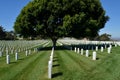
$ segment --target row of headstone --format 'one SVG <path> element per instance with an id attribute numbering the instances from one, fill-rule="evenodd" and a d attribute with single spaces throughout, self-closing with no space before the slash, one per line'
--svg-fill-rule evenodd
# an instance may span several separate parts
<path id="1" fill-rule="evenodd" d="M 20 54 L 21 50 L 19 49 L 18 51 L 17 49 L 15 50 L 12 49 L 11 51 L 7 49 L 4 51 L 0 51 L 0 57 L 4 56 L 3 55 L 4 52 L 6 57 L 8 54 L 13 54 L 19 52 Z M 29 50 L 27 48 L 23 50 L 26 50 L 26 55 L 31 54 L 31 50 L 29 48 Z M 38 51 L 37 48 L 34 48 L 34 52 L 37 52 Z"/>
<path id="2" fill-rule="evenodd" d="M 79 55 L 79 52 L 82 56 L 84 54 L 84 50 L 82 48 L 80 52 L 79 51 L 80 49 L 75 47 L 74 52 L 77 52 Z M 93 55 L 92 59 L 95 60 L 96 60 L 96 57 L 97 55 L 95 51 L 93 51 L 92 55 L 93 53 Z M 109 53 L 111 53 L 112 45 L 110 45 L 107 50 L 107 53 L 111 54 Z M 85 53 L 87 54 L 85 54 L 87 58 L 88 56 L 89 58 L 89 50 L 85 50 L 87 51 Z M 101 46 L 101 52 L 105 51 L 104 50 L 103 46 L 102 48 Z M 96 51 L 98 51 L 98 47 L 96 45 Z"/>
<path id="3" fill-rule="evenodd" d="M 110 44 L 96 44 L 98 45 L 92 44 L 81 44 L 79 45 L 71 45 L 72 48 L 77 47 L 81 48 L 79 49 L 90 50 L 96 50 L 101 49 L 102 46 L 104 49 L 105 49 L 109 47 L 110 45 L 113 46 Z M 70 46 L 70 45 L 69 44 L 69 46 Z"/>
<path id="4" fill-rule="evenodd" d="M 48 62 L 48 78 L 51 79 L 52 77 L 52 69 L 53 57 L 54 51 L 54 47 L 53 47 L 51 52 L 50 59 Z"/>
<path id="5" fill-rule="evenodd" d="M 75 47 L 74 51 L 78 53 L 79 53 L 79 50 L 80 48 L 77 48 Z M 112 45 L 109 45 L 108 49 L 111 49 L 108 51 L 111 51 L 112 47 Z M 101 46 L 101 52 L 105 51 L 104 50 L 104 47 Z M 98 51 L 98 46 L 97 47 L 96 45 L 95 50 Z M 81 48 L 81 54 L 82 54 L 82 49 L 84 48 Z M 72 51 L 72 46 L 71 49 Z"/>
<path id="6" fill-rule="evenodd" d="M 7 52 L 6 57 L 6 63 L 9 64 L 10 64 L 10 56 Z M 27 56 L 31 54 L 31 50 L 26 50 L 25 53 L 26 57 Z M 19 58 L 18 52 L 16 52 L 15 55 L 15 60 L 17 61 Z M 3 53 L 1 51 L 0 53 L 0 57 L 2 57 Z M 36 52 L 37 51 L 35 47 L 34 52 Z"/>
<path id="7" fill-rule="evenodd" d="M 6 63 L 9 64 L 10 64 L 10 56 L 11 55 L 7 54 L 6 59 Z M 18 53 L 15 53 L 15 59 L 17 62 L 18 58 Z"/>
<path id="8" fill-rule="evenodd" d="M 11 54 L 16 53 L 13 51 L 17 50 L 18 52 L 25 51 L 27 49 L 31 49 L 39 45 L 44 43 L 44 44 L 48 42 L 49 41 L 44 41 L 40 40 L 42 41 L 0 41 L 0 51 L 2 51 L 2 52 L 7 54 L 9 52 Z M 38 42 L 39 42 L 39 43 L 38 44 Z M 9 43 L 10 43 L 10 44 L 9 45 Z M 28 43 L 29 43 L 29 44 L 28 45 Z M 3 44 L 5 45 L 2 45 Z"/>
<path id="9" fill-rule="evenodd" d="M 71 39 L 73 38 L 69 39 L 65 39 L 57 40 L 60 42 L 67 45 L 69 44 L 72 45 L 90 45 L 88 44 L 92 45 L 90 44 L 94 45 L 103 44 L 104 45 L 105 44 L 109 44 L 116 45 L 114 46 L 120 45 L 120 42 L 118 41 L 96 41 L 82 40 Z"/>

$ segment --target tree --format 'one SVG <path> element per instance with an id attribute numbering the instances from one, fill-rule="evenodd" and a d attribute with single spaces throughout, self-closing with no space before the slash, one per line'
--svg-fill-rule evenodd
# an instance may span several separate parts
<path id="1" fill-rule="evenodd" d="M 5 38 L 6 34 L 5 31 L 1 25 L 0 28 L 0 40 L 6 39 Z"/>
<path id="2" fill-rule="evenodd" d="M 5 34 L 6 32 L 5 40 L 14 40 L 15 39 L 15 35 L 13 31 L 6 31 Z"/>
<path id="3" fill-rule="evenodd" d="M 86 37 L 88 38 L 92 38 L 98 35 L 98 31 L 102 28 L 103 28 L 106 22 L 108 21 L 109 17 L 105 15 L 105 11 L 101 5 L 100 1 L 98 0 L 34 0 L 32 1 L 31 1 L 23 8 L 18 16 L 14 25 L 14 30 L 15 28 L 16 33 L 23 35 L 25 37 L 33 37 L 37 35 L 39 35 L 42 37 L 46 37 L 51 38 L 51 39 L 53 42 L 53 46 L 55 46 L 57 39 L 61 37 L 69 37 L 82 38 Z"/>
<path id="4" fill-rule="evenodd" d="M 97 40 L 104 41 L 110 41 L 111 39 L 111 35 L 106 33 L 105 33 L 101 35 L 96 38 Z"/>

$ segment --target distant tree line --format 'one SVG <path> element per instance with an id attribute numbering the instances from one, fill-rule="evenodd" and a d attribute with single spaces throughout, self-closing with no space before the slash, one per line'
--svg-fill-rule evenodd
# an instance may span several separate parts
<path id="1" fill-rule="evenodd" d="M 12 40 L 16 39 L 15 36 L 15 35 L 14 31 L 5 31 L 5 30 L 1 25 L 0 27 L 0 40 Z"/>
<path id="2" fill-rule="evenodd" d="M 95 40 L 104 41 L 110 41 L 111 39 L 111 35 L 106 33 L 100 35 L 96 37 L 95 36 Z"/>
<path id="3" fill-rule="evenodd" d="M 23 36 L 19 35 L 16 35 L 14 31 L 5 31 L 5 30 L 1 25 L 0 28 L 0 40 L 15 40 L 21 38 Z M 106 33 L 99 35 L 98 36 L 94 38 L 94 40 L 105 41 L 110 41 L 111 39 L 111 35 Z M 44 37 L 38 36 L 34 37 L 31 38 L 31 39 L 35 39 L 33 40 L 38 39 L 42 39 Z M 30 39 L 30 37 L 28 38 L 24 38 L 22 39 L 30 40 Z M 18 36 L 19 38 L 16 37 Z M 46 39 L 45 37 L 44 39 Z"/>

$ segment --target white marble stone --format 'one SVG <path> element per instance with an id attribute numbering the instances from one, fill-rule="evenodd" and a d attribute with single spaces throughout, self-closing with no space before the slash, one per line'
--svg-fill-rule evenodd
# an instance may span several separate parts
<path id="1" fill-rule="evenodd" d="M 96 51 L 98 51 L 98 46 L 96 46 Z"/>
<path id="2" fill-rule="evenodd" d="M 28 51 L 26 49 L 25 53 L 27 57 L 28 55 Z"/>
<path id="3" fill-rule="evenodd" d="M 78 55 L 80 50 L 78 47 L 77 50 Z"/>
<path id="4" fill-rule="evenodd" d="M 15 60 L 18 60 L 18 53 L 15 53 Z"/>
<path id="5" fill-rule="evenodd" d="M 86 50 L 86 57 L 89 57 L 89 50 Z"/>
<path id="6" fill-rule="evenodd" d="M 83 55 L 83 49 L 81 49 L 81 55 Z"/>
<path id="7" fill-rule="evenodd" d="M 76 46 L 75 48 L 75 52 L 77 52 Z"/>
<path id="8" fill-rule="evenodd" d="M 102 46 L 101 48 L 101 52 L 103 52 L 104 48 Z"/>
<path id="9" fill-rule="evenodd" d="M 52 77 L 52 62 L 50 60 L 48 63 L 48 78 L 51 79 Z"/>
<path id="10" fill-rule="evenodd" d="M 93 60 L 96 60 L 96 52 L 94 50 L 93 55 Z"/>
<path id="11" fill-rule="evenodd" d="M 10 56 L 8 55 L 6 55 L 6 63 L 9 64 L 10 64 Z"/>
<path id="12" fill-rule="evenodd" d="M 117 44 L 115 44 L 115 47 L 117 47 Z"/>
<path id="13" fill-rule="evenodd" d="M 111 48 L 109 46 L 108 48 L 108 52 L 110 55 L 111 52 Z"/>
<path id="14" fill-rule="evenodd" d="M 29 50 L 29 56 L 31 54 L 31 50 Z"/>
<path id="15" fill-rule="evenodd" d="M 109 45 L 110 48 L 112 48 L 112 45 Z"/>

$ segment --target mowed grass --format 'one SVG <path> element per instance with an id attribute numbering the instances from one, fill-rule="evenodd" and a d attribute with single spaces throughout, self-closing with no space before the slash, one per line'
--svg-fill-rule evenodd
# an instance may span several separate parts
<path id="1" fill-rule="evenodd" d="M 52 73 L 52 79 L 50 80 L 120 80 L 120 47 L 113 47 L 112 49 L 112 53 L 108 54 L 106 49 L 104 52 L 97 51 L 97 59 L 96 61 L 92 60 L 92 52 L 94 51 L 90 51 L 90 55 L 89 57 L 85 57 L 85 50 L 83 55 L 78 54 L 73 51 L 68 50 L 61 46 L 57 46 L 55 51 L 54 54 L 53 64 Z M 49 45 L 48 47 L 36 53 L 34 53 L 29 56 L 23 56 L 26 54 L 22 54 L 18 61 L 15 61 L 14 59 L 14 55 L 13 55 L 12 60 L 10 64 L 6 64 L 5 59 L 5 57 L 0 58 L 0 80 L 49 80 L 48 77 L 48 63 L 51 51 L 51 47 Z"/>

